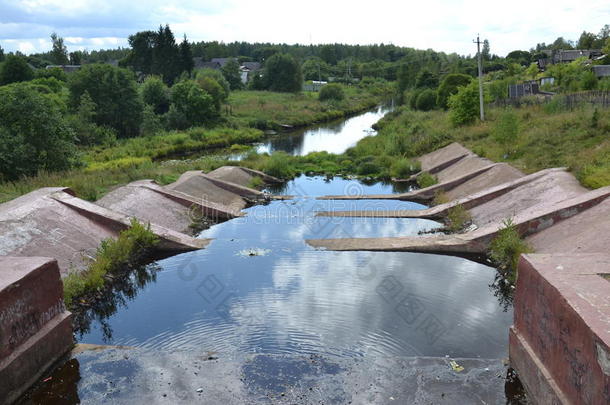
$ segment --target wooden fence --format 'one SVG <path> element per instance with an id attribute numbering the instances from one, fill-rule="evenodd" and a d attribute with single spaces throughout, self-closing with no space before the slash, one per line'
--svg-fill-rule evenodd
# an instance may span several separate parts
<path id="1" fill-rule="evenodd" d="M 497 100 L 489 104 L 489 107 L 509 107 L 519 108 L 534 105 L 541 105 L 551 103 L 556 103 L 559 108 L 570 110 L 589 104 L 605 108 L 610 107 L 610 91 L 588 91 L 568 94 L 557 94 L 553 95 L 547 94 L 540 94 L 533 96 L 526 96 L 518 98 L 510 99 Z"/>

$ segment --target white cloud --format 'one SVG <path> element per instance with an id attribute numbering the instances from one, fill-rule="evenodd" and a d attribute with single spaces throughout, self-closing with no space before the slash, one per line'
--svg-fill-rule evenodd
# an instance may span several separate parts
<path id="1" fill-rule="evenodd" d="M 245 1 L 241 0 L 226 1 L 214 0 L 205 2 L 161 0 L 128 2 L 113 0 L 102 2 L 90 0 L 26 0 L 15 2 L 0 0 L 0 41 L 7 50 L 35 47 L 37 51 L 46 50 L 31 40 L 32 34 L 47 38 L 54 29 L 61 35 L 84 38 L 79 42 L 67 42 L 68 46 L 77 49 L 86 46 L 93 48 L 125 43 L 126 36 L 143 29 L 154 29 L 160 24 L 170 23 L 178 38 L 184 33 L 193 40 L 246 41 L 250 42 L 321 43 L 338 42 L 354 44 L 385 43 L 471 55 L 476 50 L 472 40 L 479 33 L 490 41 L 492 52 L 503 55 L 514 49 L 527 49 L 539 42 L 551 42 L 559 36 L 576 40 L 583 30 L 596 32 L 608 21 L 610 6 L 606 0 L 593 0 L 575 7 L 572 0 L 556 0 L 551 8 L 544 2 L 532 2 L 523 0 L 482 2 L 471 0 L 462 1 L 432 0 L 424 2 L 402 2 L 382 0 L 373 3 L 361 1 L 331 1 L 314 0 L 299 3 L 280 0 Z"/>

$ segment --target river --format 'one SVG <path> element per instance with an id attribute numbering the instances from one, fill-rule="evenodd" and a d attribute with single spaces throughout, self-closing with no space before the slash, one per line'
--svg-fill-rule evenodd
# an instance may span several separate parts
<path id="1" fill-rule="evenodd" d="M 367 209 L 422 209 L 423 205 L 401 201 L 324 201 L 314 197 L 329 194 L 383 194 L 393 192 L 393 184 L 371 184 L 349 179 L 300 176 L 273 193 L 296 196 L 293 200 L 273 202 L 245 209 L 247 216 L 215 225 L 199 236 L 215 239 L 207 248 L 157 261 L 136 272 L 105 304 L 80 321 L 77 340 L 82 343 L 122 345 L 168 352 L 179 350 L 216 353 L 220 358 L 238 358 L 245 355 L 311 355 L 342 359 L 434 357 L 501 359 L 508 355 L 508 329 L 512 322 L 512 309 L 497 287 L 496 269 L 464 258 L 416 253 L 331 252 L 312 249 L 304 241 L 309 238 L 406 236 L 433 229 L 440 224 L 433 221 L 414 219 L 315 217 L 315 211 Z M 298 155 L 320 150 L 342 152 L 363 137 L 374 135 L 371 125 L 387 112 L 389 108 L 381 108 L 335 123 L 272 138 L 258 147 L 259 152 L 281 150 Z"/>

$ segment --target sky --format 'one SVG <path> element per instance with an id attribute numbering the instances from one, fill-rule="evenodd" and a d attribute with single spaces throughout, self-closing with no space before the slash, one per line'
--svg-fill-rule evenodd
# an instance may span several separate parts
<path id="1" fill-rule="evenodd" d="M 6 51 L 20 51 L 26 54 L 50 50 L 50 33 L 55 32 L 64 38 L 69 51 L 103 49 L 127 46 L 127 36 L 139 31 L 154 29 L 169 23 L 177 39 L 186 34 L 190 41 L 206 40 L 287 43 L 333 43 L 364 44 L 381 43 L 467 55 L 477 53 L 472 40 L 480 33 L 481 39 L 489 39 L 492 53 L 503 56 L 515 49 L 527 50 L 540 42 L 552 42 L 558 37 L 577 40 L 583 30 L 598 33 L 604 24 L 610 24 L 610 0 L 588 0 L 581 3 L 571 0 L 556 0 L 552 2 L 517 0 L 460 1 L 442 0 L 408 1 L 377 0 L 373 1 L 313 0 L 302 1 L 276 0 L 12 0 L 0 0 L 0 46 Z"/>

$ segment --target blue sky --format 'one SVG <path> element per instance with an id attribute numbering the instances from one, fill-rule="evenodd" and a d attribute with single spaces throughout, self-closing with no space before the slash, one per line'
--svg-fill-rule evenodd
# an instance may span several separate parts
<path id="1" fill-rule="evenodd" d="M 519 0 L 507 1 L 451 1 L 447 0 L 403 1 L 378 0 L 374 1 L 312 0 L 307 1 L 271 0 L 149 0 L 145 1 L 135 0 L 0 0 L 0 45 L 7 51 L 19 50 L 25 53 L 44 51 L 50 48 L 49 34 L 54 31 L 65 38 L 69 50 L 111 48 L 127 45 L 126 36 L 141 30 L 158 28 L 159 24 L 169 23 L 177 38 L 185 34 L 192 40 L 247 41 L 251 42 L 320 43 L 338 42 L 356 44 L 385 43 L 471 55 L 475 50 L 472 40 L 479 33 L 490 41 L 492 52 L 503 55 L 515 49 L 527 49 L 539 42 L 551 42 L 560 35 L 568 39 L 577 39 L 583 30 L 597 33 L 604 24 L 610 24 L 610 0 L 594 0 L 578 3 L 572 0 L 557 0 L 548 3 Z"/>

